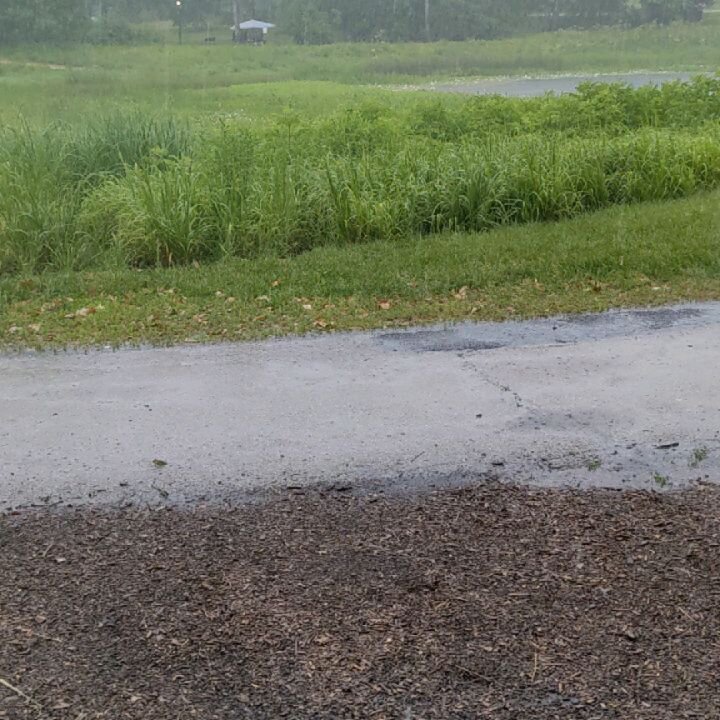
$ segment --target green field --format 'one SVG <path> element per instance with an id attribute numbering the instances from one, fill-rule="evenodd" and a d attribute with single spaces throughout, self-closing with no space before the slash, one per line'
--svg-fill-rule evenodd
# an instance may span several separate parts
<path id="1" fill-rule="evenodd" d="M 584 32 L 565 31 L 492 42 L 302 47 L 278 43 L 264 47 L 204 46 L 192 34 L 181 48 L 166 41 L 126 47 L 18 47 L 0 52 L 0 344 L 13 346 L 248 338 L 278 333 L 377 326 L 443 319 L 507 317 L 719 295 L 716 195 L 720 179 L 720 80 L 706 77 L 657 89 L 589 86 L 571 96 L 528 99 L 476 98 L 402 91 L 396 86 L 452 77 L 634 70 L 714 70 L 720 67 L 719 17 L 711 14 L 702 24 Z"/>
<path id="2" fill-rule="evenodd" d="M 173 31 L 165 28 L 160 35 L 165 42 L 136 46 L 80 46 L 52 47 L 36 46 L 0 49 L 0 117 L 10 122 L 21 112 L 30 122 L 47 122 L 60 118 L 73 119 L 99 109 L 133 106 L 152 111 L 166 110 L 186 116 L 238 114 L 261 122 L 287 106 L 315 115 L 378 91 L 377 86 L 419 83 L 434 79 L 479 76 L 537 75 L 576 72 L 603 72 L 637 70 L 669 70 L 714 71 L 720 68 L 720 14 L 708 14 L 703 23 L 619 30 L 565 31 L 491 41 L 420 43 L 341 44 L 324 46 L 298 46 L 275 41 L 261 48 L 231 45 L 227 28 L 210 29 L 224 43 L 204 47 L 201 34 L 189 35 L 181 48 L 173 42 Z M 404 100 L 380 91 L 383 102 Z"/>

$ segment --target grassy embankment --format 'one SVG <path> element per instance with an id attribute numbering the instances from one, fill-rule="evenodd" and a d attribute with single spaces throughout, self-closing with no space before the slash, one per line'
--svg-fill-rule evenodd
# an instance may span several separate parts
<path id="1" fill-rule="evenodd" d="M 720 185 L 719 92 L 715 80 L 639 91 L 594 89 L 573 97 L 530 100 L 423 98 L 359 89 L 349 109 L 329 115 L 352 80 L 400 79 L 404 60 L 412 59 L 417 78 L 433 53 L 465 74 L 482 68 L 520 70 L 525 60 L 537 70 L 589 69 L 608 70 L 650 65 L 639 59 L 655 57 L 654 68 L 688 66 L 692 41 L 696 68 L 711 66 L 716 51 L 706 43 L 707 25 L 616 33 L 561 34 L 492 43 L 422 46 L 423 55 L 412 46 L 305 48 L 86 48 L 18 50 L 17 60 L 64 64 L 66 70 L 4 64 L 0 93 L 16 83 L 35 104 L 29 127 L 4 130 L 0 145 L 0 344 L 47 345 L 244 338 L 317 329 L 367 327 L 463 317 L 494 318 L 718 295 L 715 195 L 707 193 Z M 260 79 L 280 81 L 313 106 L 306 89 L 322 87 L 326 97 L 314 114 L 300 109 L 270 120 L 274 84 L 254 85 Z M 227 113 L 236 80 L 244 93 L 256 93 L 257 124 Z M 152 106 L 174 111 L 175 119 L 150 119 L 141 113 L 117 113 L 108 121 L 90 109 Z M 84 112 L 86 119 L 38 130 L 54 98 L 60 111 Z M 38 98 L 47 81 L 67 90 L 69 77 L 76 94 L 65 100 L 57 93 Z M 681 39 L 656 56 L 652 51 L 673 33 Z M 193 60 L 181 79 L 177 59 Z M 234 53 L 228 68 L 217 62 L 222 53 Z M 153 52 L 168 61 L 147 65 Z M 660 203 L 696 194 L 693 200 Z"/>
<path id="2" fill-rule="evenodd" d="M 696 299 L 720 299 L 720 195 L 714 193 L 683 200 L 618 207 L 562 222 L 505 228 L 482 234 L 448 234 L 434 237 L 320 248 L 294 258 L 230 259 L 208 265 L 94 272 L 56 273 L 0 280 L 0 345 L 21 347 L 186 342 L 259 338 L 278 334 L 374 328 L 456 319 L 502 319 Z"/>

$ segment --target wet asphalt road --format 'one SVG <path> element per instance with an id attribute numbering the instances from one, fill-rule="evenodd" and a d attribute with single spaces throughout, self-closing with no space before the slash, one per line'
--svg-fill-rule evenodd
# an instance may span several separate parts
<path id="1" fill-rule="evenodd" d="M 410 330 L 300 338 L 248 344 L 0 356 L 0 510 L 38 504 L 176 503 L 238 499 L 251 488 L 298 485 L 319 481 L 410 488 L 488 478 L 541 484 L 669 489 L 720 476 L 720 390 L 716 367 L 720 349 L 720 303 L 501 324 L 483 323 Z"/>
<path id="2" fill-rule="evenodd" d="M 647 85 L 659 85 L 676 80 L 686 81 L 699 73 L 681 72 L 654 72 L 652 73 L 638 73 L 562 76 L 539 78 L 491 78 L 436 84 L 431 87 L 436 91 L 476 95 L 490 95 L 497 94 L 512 97 L 538 97 L 550 92 L 558 94 L 565 94 L 574 92 L 580 84 L 586 82 L 626 84 L 636 88 Z"/>

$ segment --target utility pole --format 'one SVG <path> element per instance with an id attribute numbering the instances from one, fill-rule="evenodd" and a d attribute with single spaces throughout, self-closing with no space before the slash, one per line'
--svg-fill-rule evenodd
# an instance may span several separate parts
<path id="1" fill-rule="evenodd" d="M 425 0 L 424 6 L 424 10 L 425 30 L 426 38 L 429 42 L 431 39 L 430 16 L 430 0 Z"/>
<path id="2" fill-rule="evenodd" d="M 559 29 L 560 9 L 560 0 L 554 0 L 552 10 L 551 21 L 551 25 L 550 29 L 554 31 L 555 30 Z"/>
<path id="3" fill-rule="evenodd" d="M 182 4 L 182 0 L 176 0 L 176 5 L 178 13 L 178 44 L 182 46 L 183 38 L 183 19 Z"/>

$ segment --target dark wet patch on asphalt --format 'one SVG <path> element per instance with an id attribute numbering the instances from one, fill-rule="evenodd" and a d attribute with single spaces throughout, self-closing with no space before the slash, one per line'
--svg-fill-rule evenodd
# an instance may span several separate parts
<path id="1" fill-rule="evenodd" d="M 433 352 L 456 351 L 478 351 L 495 349 L 505 346 L 500 342 L 486 341 L 463 336 L 459 333 L 451 329 L 440 329 L 438 330 L 388 333 L 381 336 L 383 342 L 396 342 L 411 350 Z"/>
<path id="2" fill-rule="evenodd" d="M 691 305 L 651 309 L 612 311 L 599 314 L 588 314 L 565 316 L 536 320 L 496 323 L 491 322 L 473 323 L 468 322 L 445 326 L 375 333 L 376 342 L 386 349 L 416 352 L 441 352 L 484 351 L 505 348 L 571 344 L 596 341 L 623 336 L 635 336 L 677 327 L 694 327 L 720 322 L 720 303 L 711 303 L 701 306 Z"/>

